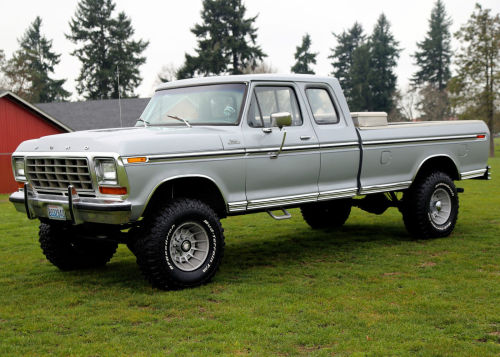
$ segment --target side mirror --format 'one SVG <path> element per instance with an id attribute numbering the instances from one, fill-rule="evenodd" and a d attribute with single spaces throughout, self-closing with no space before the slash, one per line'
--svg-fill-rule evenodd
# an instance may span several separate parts
<path id="1" fill-rule="evenodd" d="M 284 126 L 291 126 L 292 124 L 292 117 L 290 113 L 288 112 L 277 112 L 279 113 L 275 113 L 271 114 L 272 126 L 276 126 L 277 127 L 281 130 Z"/>

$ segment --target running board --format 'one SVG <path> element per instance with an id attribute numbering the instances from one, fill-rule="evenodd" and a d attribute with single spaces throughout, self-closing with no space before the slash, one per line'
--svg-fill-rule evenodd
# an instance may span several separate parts
<path id="1" fill-rule="evenodd" d="M 270 210 L 265 211 L 274 219 L 277 220 L 281 220 L 290 219 L 292 216 L 286 209 L 282 208 L 279 209 L 283 212 L 283 215 L 278 216 L 274 215 Z"/>

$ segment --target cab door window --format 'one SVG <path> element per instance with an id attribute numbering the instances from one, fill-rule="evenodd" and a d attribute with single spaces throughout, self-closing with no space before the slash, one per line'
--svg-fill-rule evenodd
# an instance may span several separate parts
<path id="1" fill-rule="evenodd" d="M 289 112 L 292 116 L 292 126 L 298 126 L 302 125 L 302 118 L 294 90 L 290 87 L 273 87 L 263 86 L 261 87 L 256 87 L 252 96 L 248 114 L 248 122 L 249 126 L 258 128 L 275 126 L 271 119 L 272 113 Z"/>

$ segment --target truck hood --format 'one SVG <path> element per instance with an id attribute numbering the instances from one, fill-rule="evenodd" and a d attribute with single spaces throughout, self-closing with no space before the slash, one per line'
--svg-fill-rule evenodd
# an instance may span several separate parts
<path id="1" fill-rule="evenodd" d="M 63 134 L 52 135 L 26 141 L 20 144 L 15 152 L 114 152 L 121 156 L 140 155 L 150 155 L 168 153 L 182 153 L 223 150 L 222 137 L 231 136 L 239 138 L 237 127 L 215 127 L 201 126 L 189 127 L 138 127 L 82 131 Z"/>

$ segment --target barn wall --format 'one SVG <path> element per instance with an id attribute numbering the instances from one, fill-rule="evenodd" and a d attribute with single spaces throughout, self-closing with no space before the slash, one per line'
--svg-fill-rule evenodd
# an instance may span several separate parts
<path id="1" fill-rule="evenodd" d="M 2 96 L 0 99 L 0 193 L 9 193 L 18 189 L 12 174 L 11 163 L 11 155 L 22 141 L 37 138 L 48 135 L 57 134 L 64 131 L 51 123 L 17 101 Z"/>

